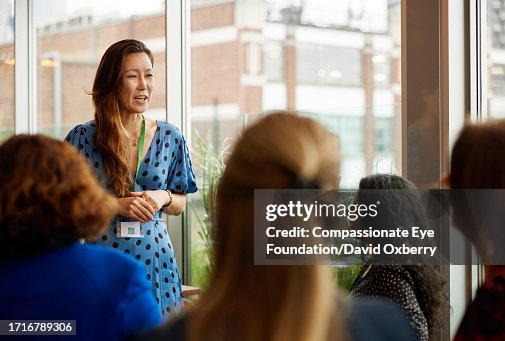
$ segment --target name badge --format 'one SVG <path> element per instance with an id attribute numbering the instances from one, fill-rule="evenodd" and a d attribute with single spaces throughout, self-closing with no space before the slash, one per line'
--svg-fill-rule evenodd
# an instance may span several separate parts
<path id="1" fill-rule="evenodd" d="M 122 238 L 131 237 L 144 237 L 141 232 L 141 227 L 140 222 L 120 222 L 120 225 L 117 231 L 119 231 L 118 232 L 117 236 Z"/>

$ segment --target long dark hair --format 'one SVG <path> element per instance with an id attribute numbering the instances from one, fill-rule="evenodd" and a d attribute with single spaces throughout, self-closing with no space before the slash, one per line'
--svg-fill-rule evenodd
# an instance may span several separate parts
<path id="1" fill-rule="evenodd" d="M 505 120 L 493 120 L 483 123 L 466 125 L 462 130 L 452 149 L 450 177 L 450 187 L 455 190 L 472 189 L 479 189 L 484 191 L 470 191 L 475 202 L 470 208 L 461 191 L 452 191 L 453 223 L 476 247 L 482 261 L 488 266 L 502 264 L 505 256 L 501 242 L 503 234 L 503 224 L 505 212 L 503 208 L 503 198 L 493 198 L 494 194 L 501 196 L 500 191 L 494 191 L 493 197 L 488 189 L 505 189 L 505 127 Z M 476 200 L 478 194 L 481 198 Z"/>
<path id="2" fill-rule="evenodd" d="M 123 131 L 120 115 L 120 93 L 122 86 L 122 68 L 126 56 L 133 53 L 146 53 L 153 64 L 153 56 L 150 50 L 140 41 L 131 39 L 125 39 L 112 44 L 103 55 L 96 73 L 92 93 L 97 129 L 95 136 L 95 142 L 102 155 L 105 172 L 109 178 L 110 184 L 115 194 L 121 197 L 126 196 L 133 180 L 128 164 L 127 146 L 128 140 Z"/>
<path id="3" fill-rule="evenodd" d="M 448 306 L 448 296 L 445 286 L 446 281 L 442 275 L 440 266 L 436 265 L 402 265 L 412 277 L 414 285 L 413 288 L 421 309 L 425 316 L 427 321 L 429 331 L 430 339 L 434 340 L 437 333 L 437 328 L 442 325 L 445 315 L 445 310 Z M 396 207 L 395 214 L 389 215 L 392 220 L 390 223 L 397 227 L 406 227 L 410 221 L 415 222 L 425 221 L 424 211 L 420 209 L 418 198 L 413 191 L 405 191 L 400 195 L 393 192 L 381 197 L 381 201 L 388 200 L 387 206 Z M 417 190 L 413 184 L 399 176 L 388 174 L 374 174 L 361 179 L 359 186 L 359 190 L 374 189 L 380 189 Z"/>
<path id="4" fill-rule="evenodd" d="M 461 131 L 456 141 L 452 150 L 451 163 L 450 184 L 452 189 L 492 189 L 505 188 L 505 156 L 503 152 L 505 149 L 505 120 L 489 121 L 484 124 L 466 125 Z"/>

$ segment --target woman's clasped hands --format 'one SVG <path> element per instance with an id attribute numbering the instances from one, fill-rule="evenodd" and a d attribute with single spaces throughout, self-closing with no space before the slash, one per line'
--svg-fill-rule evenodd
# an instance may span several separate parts
<path id="1" fill-rule="evenodd" d="M 162 208 L 167 196 L 166 192 L 161 190 L 156 190 L 152 191 L 130 192 L 128 197 L 119 198 L 119 214 L 128 218 L 145 223 L 149 222 L 154 218 L 154 214 Z"/>

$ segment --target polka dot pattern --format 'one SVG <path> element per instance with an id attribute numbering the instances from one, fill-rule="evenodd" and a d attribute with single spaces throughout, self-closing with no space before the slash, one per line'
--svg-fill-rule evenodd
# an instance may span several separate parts
<path id="1" fill-rule="evenodd" d="M 366 267 L 361 272 L 362 282 L 357 285 L 351 293 L 352 296 L 356 296 L 382 298 L 386 298 L 402 308 L 406 314 L 412 327 L 415 331 L 417 335 L 417 339 L 421 341 L 429 341 L 429 334 L 427 320 L 420 306 L 414 290 L 415 284 L 409 272 L 405 267 L 398 265 L 372 265 L 367 272 Z"/>
<path id="2" fill-rule="evenodd" d="M 163 315 L 178 313 L 183 307 L 182 291 L 180 275 L 172 245 L 161 212 L 156 213 L 153 221 L 141 225 L 144 238 L 117 238 L 117 223 L 127 218 L 118 216 L 105 232 L 97 238 L 96 243 L 117 249 L 135 258 L 146 267 L 146 278 L 151 284 L 152 291 L 159 305 Z M 179 130 L 169 123 L 158 121 L 158 128 L 146 156 L 140 166 L 135 185 L 135 191 L 164 189 L 169 189 L 174 193 L 192 193 L 197 190 L 194 174 L 190 164 L 189 155 L 184 138 Z M 96 131 L 96 127 L 93 121 L 76 127 L 67 135 L 66 140 L 73 145 L 86 159 L 104 187 L 110 187 L 103 166 L 101 155 L 94 143 L 93 135 Z M 174 161 L 180 158 L 181 164 Z"/>

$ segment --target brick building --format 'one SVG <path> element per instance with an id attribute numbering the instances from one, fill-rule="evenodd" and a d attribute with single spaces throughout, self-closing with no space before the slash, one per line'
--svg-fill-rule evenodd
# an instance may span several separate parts
<path id="1" fill-rule="evenodd" d="M 380 158 L 386 167 L 399 167 L 399 133 L 400 73 L 399 9 L 395 1 L 382 0 L 377 12 L 369 13 L 364 7 L 339 11 L 335 17 L 321 15 L 335 9 L 308 5 L 294 5 L 290 2 L 257 0 L 193 0 L 191 8 L 191 111 L 192 127 L 219 148 L 227 137 L 233 136 L 265 110 L 282 109 L 296 109 L 323 122 L 328 128 L 340 136 L 346 157 L 343 167 L 344 180 L 347 172 L 370 173 Z M 38 26 L 38 131 L 61 137 L 74 125 L 92 118 L 93 109 L 89 94 L 98 62 L 103 52 L 112 42 L 129 37 L 141 40 L 154 52 L 156 87 L 148 114 L 157 117 L 165 117 L 165 13 L 161 13 L 103 21 L 86 12 L 72 15 Z M 14 113 L 13 87 L 0 93 L 0 127 L 13 127 Z M 14 57 L 12 44 L 2 44 L 0 48 L 0 77 L 13 84 L 13 64 L 4 62 Z"/>

